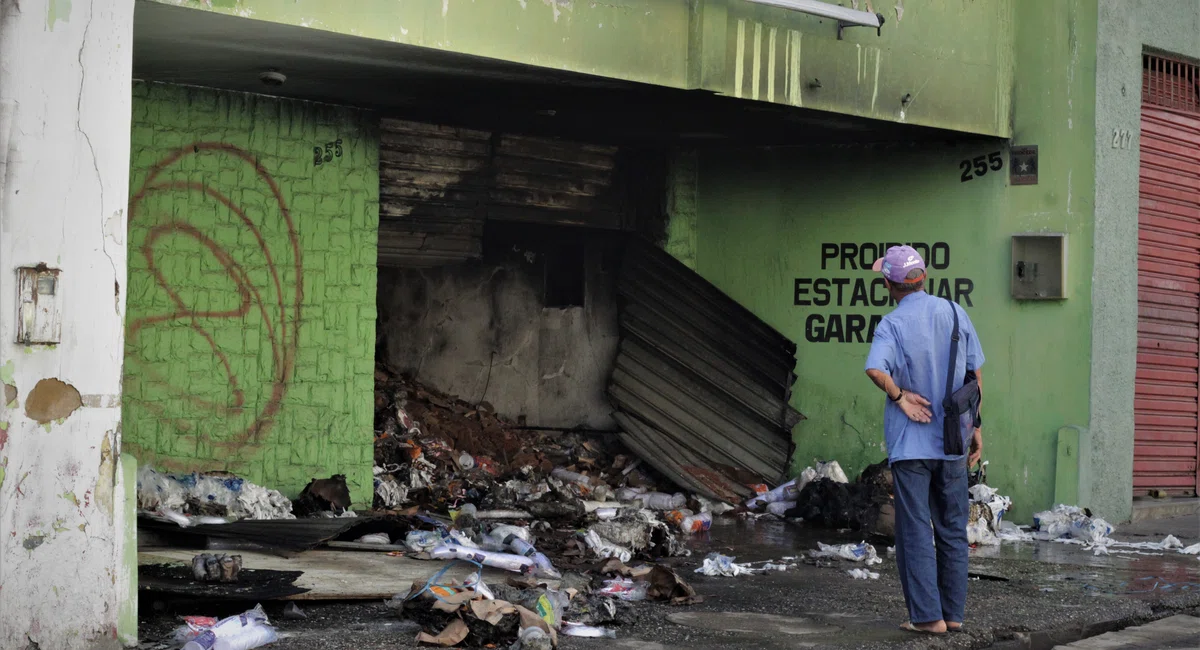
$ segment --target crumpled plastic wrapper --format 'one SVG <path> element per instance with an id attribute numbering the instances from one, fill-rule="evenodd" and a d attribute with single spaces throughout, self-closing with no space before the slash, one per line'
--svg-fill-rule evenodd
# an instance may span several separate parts
<path id="1" fill-rule="evenodd" d="M 838 558 L 855 562 L 863 562 L 868 566 L 882 564 L 882 560 L 878 556 L 874 547 L 870 544 L 863 542 L 857 544 L 827 545 L 818 542 L 818 551 L 809 555 L 814 558 Z"/>
<path id="2" fill-rule="evenodd" d="M 749 574 L 754 572 L 749 565 L 736 563 L 734 561 L 736 558 L 716 553 L 710 553 L 704 560 L 702 566 L 696 569 L 695 572 L 710 576 L 715 576 L 734 577 L 745 574 Z"/>
<path id="3" fill-rule="evenodd" d="M 161 473 L 148 465 L 138 469 L 137 493 L 138 507 L 141 511 L 164 513 L 173 520 L 179 519 L 171 514 L 189 517 L 224 517 L 228 519 L 294 519 L 291 501 L 275 490 L 271 490 L 234 476 L 195 473 L 180 475 Z M 213 523 L 210 519 L 204 523 Z"/>

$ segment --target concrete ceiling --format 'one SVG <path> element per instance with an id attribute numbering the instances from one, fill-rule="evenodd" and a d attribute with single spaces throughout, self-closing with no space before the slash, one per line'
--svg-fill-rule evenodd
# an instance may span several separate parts
<path id="1" fill-rule="evenodd" d="M 716 96 L 703 91 L 682 91 L 451 53 L 138 0 L 136 7 L 134 33 L 134 78 L 258 93 L 361 107 L 409 119 L 632 145 L 652 145 L 683 140 L 720 145 L 778 145 L 955 140 L 964 136 L 951 132 Z M 265 86 L 259 75 L 274 68 L 288 76 L 282 86 Z"/>

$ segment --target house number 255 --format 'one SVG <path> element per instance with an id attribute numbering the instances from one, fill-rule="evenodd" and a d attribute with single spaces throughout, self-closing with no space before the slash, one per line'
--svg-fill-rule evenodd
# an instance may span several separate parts
<path id="1" fill-rule="evenodd" d="M 319 166 L 326 163 L 332 162 L 334 158 L 340 158 L 343 154 L 342 140 L 340 138 L 332 142 L 325 143 L 323 147 L 317 146 L 313 148 L 313 162 L 314 166 Z"/>

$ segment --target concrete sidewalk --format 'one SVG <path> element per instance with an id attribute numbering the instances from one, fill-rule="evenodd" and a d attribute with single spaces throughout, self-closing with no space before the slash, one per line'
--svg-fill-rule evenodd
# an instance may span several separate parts
<path id="1" fill-rule="evenodd" d="M 937 638 L 898 631 L 906 616 L 896 568 L 883 543 L 876 546 L 883 563 L 871 569 L 880 573 L 879 580 L 856 580 L 846 573 L 854 564 L 831 560 L 818 566 L 803 563 L 788 572 L 711 578 L 693 572 L 712 550 L 748 562 L 802 555 L 817 549 L 817 543 L 859 542 L 860 536 L 769 520 L 749 521 L 717 519 L 708 535 L 690 540 L 694 555 L 669 562 L 706 599 L 700 604 L 680 607 L 646 602 L 634 603 L 611 640 L 560 637 L 560 648 L 713 649 L 734 647 L 779 650 L 794 648 L 1002 648 L 1045 650 L 1177 614 L 1200 614 L 1200 559 L 1176 553 L 1097 556 L 1077 545 L 1043 542 L 986 547 L 973 550 L 966 631 Z M 304 604 L 309 618 L 297 621 L 278 618 L 282 605 L 268 605 L 268 612 L 285 636 L 273 647 L 282 650 L 366 650 L 416 647 L 414 622 L 397 620 L 381 603 L 362 604 Z M 1172 533 L 1187 545 L 1200 540 L 1194 519 L 1143 523 L 1118 530 L 1117 538 L 1128 541 L 1158 541 Z M 143 627 L 147 640 L 178 623 L 170 619 L 155 630 Z"/>
<path id="2" fill-rule="evenodd" d="M 1144 625 L 1132 627 L 1116 632 L 1112 632 L 1055 648 L 1083 650 L 1159 650 L 1200 648 L 1200 617 L 1181 615 L 1177 615 Z"/>

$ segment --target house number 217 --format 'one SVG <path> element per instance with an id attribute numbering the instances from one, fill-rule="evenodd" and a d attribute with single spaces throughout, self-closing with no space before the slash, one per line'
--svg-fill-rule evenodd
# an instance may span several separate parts
<path id="1" fill-rule="evenodd" d="M 1125 129 L 1114 129 L 1112 137 L 1112 148 L 1117 149 L 1130 149 L 1132 142 L 1132 131 Z"/>

